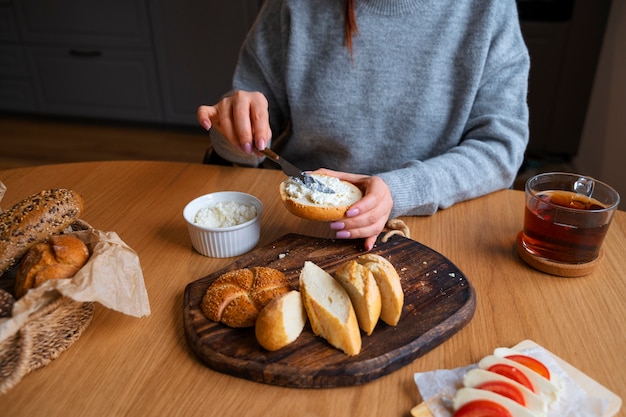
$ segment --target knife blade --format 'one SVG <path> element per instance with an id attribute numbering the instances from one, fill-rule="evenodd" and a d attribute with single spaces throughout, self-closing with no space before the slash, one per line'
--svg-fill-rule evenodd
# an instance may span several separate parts
<path id="1" fill-rule="evenodd" d="M 325 185 L 314 178 L 280 156 L 270 149 L 266 148 L 260 152 L 279 165 L 284 173 L 288 176 L 296 179 L 300 181 L 308 188 L 317 191 L 329 194 L 336 193 L 333 189 Z"/>

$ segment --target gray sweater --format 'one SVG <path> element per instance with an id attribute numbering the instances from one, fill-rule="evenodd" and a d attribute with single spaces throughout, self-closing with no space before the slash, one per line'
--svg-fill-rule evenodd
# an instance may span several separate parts
<path id="1" fill-rule="evenodd" d="M 522 161 L 528 138 L 528 111 L 526 98 L 529 67 L 529 56 L 521 34 L 514 0 L 356 0 L 358 32 L 353 39 L 352 58 L 345 44 L 342 0 L 266 0 L 258 18 L 242 47 L 233 82 L 233 90 L 261 91 L 268 99 L 274 148 L 288 160 L 304 169 L 328 168 L 348 172 L 380 176 L 389 187 L 394 201 L 392 217 L 403 215 L 428 215 L 458 202 L 511 186 Z M 234 162 L 254 166 L 262 161 L 227 146 L 222 137 L 212 131 L 211 136 L 216 153 Z"/>

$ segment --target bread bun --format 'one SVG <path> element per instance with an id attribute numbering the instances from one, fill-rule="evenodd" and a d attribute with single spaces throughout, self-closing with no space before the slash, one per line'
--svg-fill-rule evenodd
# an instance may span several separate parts
<path id="1" fill-rule="evenodd" d="M 315 264 L 306 260 L 300 275 L 300 289 L 305 309 L 313 331 L 317 335 L 324 338 L 333 346 L 350 356 L 357 355 L 360 351 L 362 342 L 355 311 L 348 295 L 345 290 L 331 275 Z"/>
<path id="2" fill-rule="evenodd" d="M 36 244 L 44 241 L 53 235 L 60 233 L 78 219 L 83 209 L 83 200 L 81 196 L 72 190 L 64 189 L 49 189 L 28 197 L 23 200 L 5 212 L 0 213 L 0 275 L 17 263 L 28 250 Z"/>
<path id="3" fill-rule="evenodd" d="M 362 198 L 362 193 L 360 189 L 353 184 L 330 176 L 318 174 L 310 174 L 316 179 L 328 187 L 334 190 L 335 193 L 325 193 L 313 190 L 305 186 L 293 178 L 289 178 L 280 184 L 280 195 L 284 205 L 294 215 L 311 220 L 322 221 L 335 221 L 344 218 L 350 206 Z"/>
<path id="4" fill-rule="evenodd" d="M 278 350 L 286 346 L 296 340 L 302 332 L 307 319 L 300 292 L 293 290 L 285 294 L 276 298 L 266 305 L 260 312 L 255 325 L 255 333 L 257 340 L 261 346 L 270 351 Z"/>
<path id="5" fill-rule="evenodd" d="M 372 274 L 377 284 L 381 296 L 382 302 L 380 319 L 389 325 L 394 326 L 399 322 L 404 304 L 404 295 L 399 276 L 394 266 L 386 259 L 379 255 L 369 253 L 357 257 L 356 261 L 372 272 Z"/>
<path id="6" fill-rule="evenodd" d="M 209 286 L 201 303 L 201 309 L 204 315 L 211 320 L 222 323 L 230 327 L 250 327 L 254 325 L 261 310 L 273 299 L 290 291 L 289 282 L 282 272 L 272 268 L 264 267 L 251 267 L 228 272 L 220 276 Z"/>
<path id="7" fill-rule="evenodd" d="M 86 245 L 79 239 L 72 235 L 67 234 L 63 235 L 53 235 L 47 242 L 39 243 L 32 247 L 21 260 L 16 274 L 15 297 L 20 299 L 29 289 L 38 287 L 50 279 L 61 279 L 73 277 L 83 266 L 89 258 L 89 251 Z"/>
<path id="8" fill-rule="evenodd" d="M 348 294 L 355 310 L 359 326 L 367 335 L 371 335 L 378 321 L 381 311 L 381 297 L 379 289 L 372 273 L 364 266 L 358 263 L 355 259 L 345 263 L 335 272 L 335 279 L 341 284 Z"/>

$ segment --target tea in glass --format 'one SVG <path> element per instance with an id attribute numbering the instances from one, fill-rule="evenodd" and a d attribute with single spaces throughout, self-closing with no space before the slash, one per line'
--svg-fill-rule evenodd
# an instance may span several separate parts
<path id="1" fill-rule="evenodd" d="M 555 262 L 578 264 L 593 261 L 598 255 L 603 241 L 619 201 L 619 194 L 607 185 L 591 178 L 574 174 L 560 173 L 539 174 L 526 182 L 526 200 L 523 231 L 521 242 L 525 250 L 535 256 Z"/>

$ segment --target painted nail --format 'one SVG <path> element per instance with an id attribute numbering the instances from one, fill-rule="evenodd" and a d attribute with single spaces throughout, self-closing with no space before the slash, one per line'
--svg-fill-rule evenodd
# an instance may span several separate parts
<path id="1" fill-rule="evenodd" d="M 358 208 L 351 208 L 346 212 L 346 216 L 349 217 L 353 217 L 357 216 L 360 212 Z"/>
<path id="2" fill-rule="evenodd" d="M 243 151 L 248 154 L 251 154 L 252 152 L 252 147 L 250 143 L 245 143 L 243 146 Z"/>
<path id="3" fill-rule="evenodd" d="M 210 130 L 211 127 L 208 121 L 207 122 L 206 120 L 201 123 L 202 125 L 207 131 Z"/>
<path id="4" fill-rule="evenodd" d="M 345 224 L 343 222 L 339 221 L 334 221 L 336 222 L 332 222 L 330 225 L 331 230 L 342 230 L 345 228 Z"/>
<path id="5" fill-rule="evenodd" d="M 336 233 L 336 238 L 341 239 L 349 239 L 351 236 L 350 232 L 345 230 L 341 230 Z"/>

